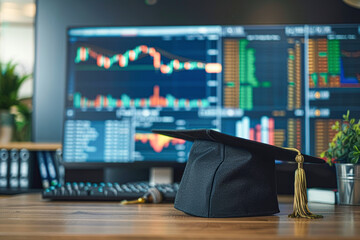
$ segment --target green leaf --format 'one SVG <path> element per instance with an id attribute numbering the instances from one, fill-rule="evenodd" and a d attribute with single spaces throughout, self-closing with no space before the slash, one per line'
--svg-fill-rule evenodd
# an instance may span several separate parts
<path id="1" fill-rule="evenodd" d="M 5 109 L 9 110 L 12 106 L 19 104 L 18 95 L 18 91 L 25 80 L 26 80 L 32 75 L 25 75 L 21 76 L 16 73 L 16 70 L 17 64 L 15 64 L 11 61 L 10 61 L 5 64 L 4 63 L 0 63 L 0 109 Z"/>
<path id="2" fill-rule="evenodd" d="M 358 155 L 357 157 L 355 157 L 351 159 L 351 163 L 356 164 L 358 163 L 359 157 Z"/>

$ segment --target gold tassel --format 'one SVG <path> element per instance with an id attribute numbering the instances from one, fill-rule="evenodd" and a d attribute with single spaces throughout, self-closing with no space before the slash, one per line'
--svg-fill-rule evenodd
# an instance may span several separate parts
<path id="1" fill-rule="evenodd" d="M 304 218 L 313 219 L 320 218 L 324 217 L 322 215 L 318 215 L 311 213 L 308 207 L 306 177 L 303 167 L 304 158 L 300 151 L 294 148 L 284 148 L 286 149 L 295 151 L 298 153 L 295 159 L 298 164 L 298 168 L 295 172 L 294 193 L 293 213 L 288 215 L 288 217 L 293 218 Z"/>

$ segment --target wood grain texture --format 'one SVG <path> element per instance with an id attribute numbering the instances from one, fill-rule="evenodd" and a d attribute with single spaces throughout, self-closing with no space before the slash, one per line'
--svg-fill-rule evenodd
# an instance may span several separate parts
<path id="1" fill-rule="evenodd" d="M 14 149 L 12 148 L 20 149 L 24 148 L 29 150 L 30 151 L 54 151 L 58 149 L 61 149 L 61 144 L 59 143 L 43 143 L 25 142 L 9 142 L 11 143 L 4 144 L 0 144 L 0 149 L 4 148 L 5 149 Z"/>
<path id="2" fill-rule="evenodd" d="M 292 203 L 280 203 L 281 213 L 273 216 L 237 218 L 224 218 L 212 219 L 193 217 L 174 209 L 172 204 L 120 205 L 116 202 L 54 202 L 42 200 L 40 194 L 28 194 L 13 197 L 0 199 L 0 239 L 115 239 L 360 239 L 360 206 L 339 206 L 320 204 L 310 204 L 310 208 L 313 212 L 324 215 L 323 219 L 316 220 L 296 219 L 289 219 L 286 215 L 292 211 Z"/>

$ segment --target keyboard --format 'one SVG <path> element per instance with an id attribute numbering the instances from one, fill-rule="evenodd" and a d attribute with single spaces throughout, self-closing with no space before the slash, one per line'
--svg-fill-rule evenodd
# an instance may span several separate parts
<path id="1" fill-rule="evenodd" d="M 147 183 L 142 182 L 140 183 L 128 183 L 124 184 L 112 183 L 93 183 L 73 182 L 71 183 L 67 183 L 63 185 L 59 184 L 55 186 L 51 186 L 43 191 L 42 194 L 43 199 L 58 200 L 65 200 L 86 201 L 90 200 L 97 201 L 112 201 L 131 200 L 136 199 L 143 196 L 147 192 L 149 188 L 154 187 L 158 189 L 162 193 L 163 197 L 163 202 L 174 202 L 177 191 L 179 187 L 179 183 L 169 184 L 158 184 L 154 186 L 151 186 Z"/>

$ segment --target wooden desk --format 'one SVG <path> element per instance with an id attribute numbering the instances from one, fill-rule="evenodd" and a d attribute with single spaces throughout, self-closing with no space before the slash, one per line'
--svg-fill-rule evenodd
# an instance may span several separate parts
<path id="1" fill-rule="evenodd" d="M 115 202 L 54 202 L 41 200 L 40 194 L 30 194 L 0 199 L 0 239 L 143 239 L 213 239 L 217 238 L 228 239 L 317 239 L 360 239 L 360 207 L 341 206 L 314 204 L 309 204 L 312 211 L 325 215 L 323 220 L 290 219 L 286 216 L 292 209 L 291 203 L 280 203 L 281 213 L 274 216 L 218 219 L 211 219 L 192 217 L 174 209 L 171 204 L 160 204 L 132 205 L 122 206 Z"/>

